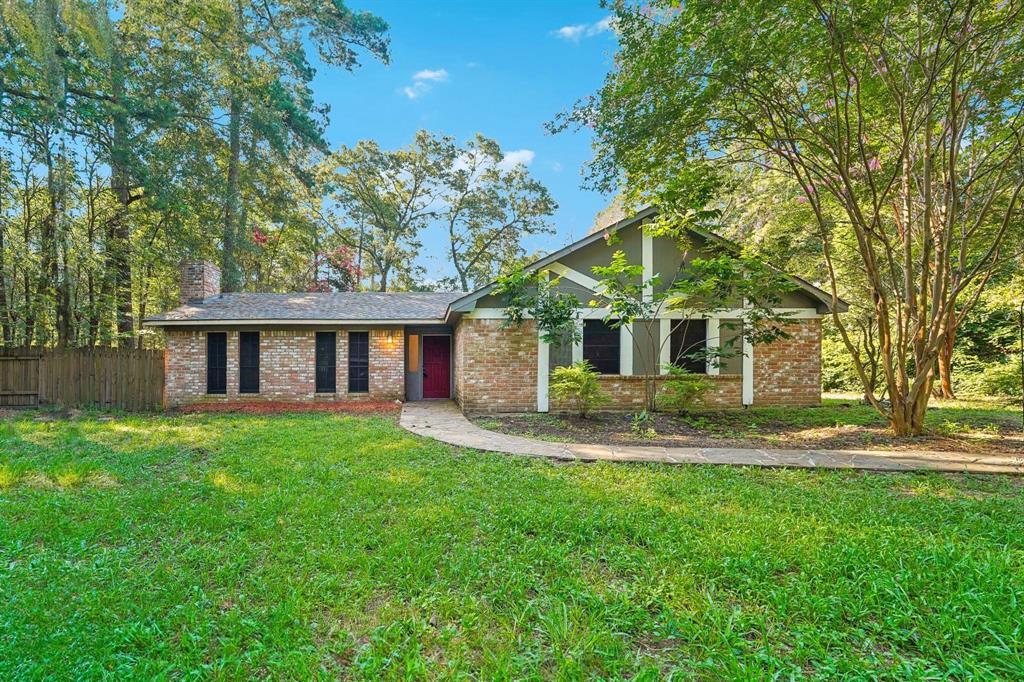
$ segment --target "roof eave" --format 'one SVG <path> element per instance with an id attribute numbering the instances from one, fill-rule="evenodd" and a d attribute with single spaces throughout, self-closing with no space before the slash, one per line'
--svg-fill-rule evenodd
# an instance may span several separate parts
<path id="1" fill-rule="evenodd" d="M 438 318 L 364 319 L 321 318 L 313 319 L 261 318 L 227 319 L 206 319 L 172 320 L 148 318 L 142 321 L 143 327 L 180 327 L 213 326 L 268 325 L 291 326 L 329 326 L 336 325 L 359 326 L 431 325 L 444 323 L 445 317 Z"/>

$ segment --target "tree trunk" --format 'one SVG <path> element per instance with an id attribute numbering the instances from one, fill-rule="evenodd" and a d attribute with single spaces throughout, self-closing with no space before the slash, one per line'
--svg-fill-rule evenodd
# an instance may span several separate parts
<path id="1" fill-rule="evenodd" d="M 66 347 L 74 343 L 73 333 L 75 328 L 72 310 L 72 290 L 71 275 L 69 271 L 68 247 L 65 239 L 61 237 L 59 252 L 61 257 L 60 278 L 57 293 L 58 346 Z"/>
<path id="2" fill-rule="evenodd" d="M 22 236 L 24 248 L 27 252 L 33 242 L 32 231 L 34 221 L 31 167 L 23 155 L 22 160 L 23 175 L 22 188 Z M 23 262 L 22 281 L 24 332 L 23 345 L 27 346 L 32 345 L 34 338 L 36 314 L 36 299 L 33 294 L 32 277 L 27 260 Z"/>
<path id="3" fill-rule="evenodd" d="M 35 304 L 32 295 L 32 290 L 30 282 L 30 275 L 26 269 L 23 278 L 23 285 L 25 312 L 24 338 L 23 345 L 28 346 L 33 344 L 35 331 Z"/>
<path id="4" fill-rule="evenodd" d="M 239 182 L 240 168 L 241 102 L 233 91 L 229 107 L 229 153 L 224 213 L 223 242 L 221 265 L 222 277 L 221 282 L 223 291 L 229 292 L 238 291 L 241 278 L 237 258 L 237 245 L 240 192 Z"/>
<path id="5" fill-rule="evenodd" d="M 111 93 L 116 105 L 112 108 L 113 132 L 111 151 L 111 187 L 116 203 L 113 215 L 107 226 L 107 252 L 106 263 L 112 286 L 113 299 L 115 303 L 118 345 L 131 348 L 135 347 L 134 325 L 132 301 L 132 277 L 130 253 L 130 232 L 128 213 L 131 201 L 128 164 L 130 157 L 129 126 L 123 102 L 124 97 L 122 57 L 115 46 L 111 62 Z"/>
<path id="6" fill-rule="evenodd" d="M 956 334 L 956 329 L 948 329 L 944 334 L 941 345 L 939 347 L 937 362 L 940 381 L 936 395 L 941 398 L 952 399 L 956 397 L 953 390 L 952 383 L 952 360 Z"/>
<path id="7" fill-rule="evenodd" d="M 4 345 L 12 345 L 12 334 L 11 301 L 9 300 L 6 273 L 6 247 L 5 236 L 7 221 L 2 218 L 3 209 L 0 205 L 0 305 L 3 309 L 0 313 L 0 326 L 2 326 L 2 341 Z"/>
<path id="8" fill-rule="evenodd" d="M 64 346 L 66 341 L 62 336 L 63 323 L 60 299 L 60 287 L 58 279 L 57 231 L 58 191 L 50 138 L 48 132 L 42 134 L 42 143 L 46 168 L 47 211 L 41 223 L 40 260 L 41 265 L 38 275 L 37 288 L 39 299 L 45 305 L 51 300 L 54 304 L 54 316 L 58 333 L 58 344 Z"/>
<path id="9" fill-rule="evenodd" d="M 915 382 L 911 382 L 908 391 L 902 392 L 890 391 L 891 408 L 889 414 L 889 422 L 894 434 L 901 437 L 914 437 L 922 435 L 925 430 L 925 417 L 934 381 L 933 371 L 929 370 L 929 375 L 919 387 Z"/>
<path id="10" fill-rule="evenodd" d="M 94 269 L 90 263 L 88 270 L 86 288 L 86 292 L 88 303 L 87 326 L 86 335 L 87 333 L 86 345 L 90 347 L 95 346 L 98 338 L 100 319 L 96 296 L 96 286 Z M 87 214 L 86 218 L 88 243 L 91 249 L 96 243 L 96 192 L 94 188 L 94 176 L 90 170 L 87 199 Z"/>

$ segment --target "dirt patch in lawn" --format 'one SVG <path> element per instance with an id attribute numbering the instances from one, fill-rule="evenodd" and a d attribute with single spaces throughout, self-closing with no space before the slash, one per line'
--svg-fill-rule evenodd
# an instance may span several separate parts
<path id="1" fill-rule="evenodd" d="M 594 444 L 636 445 L 676 447 L 748 447 L 815 449 L 924 450 L 1024 456 L 1024 434 L 1010 418 L 995 418 L 968 423 L 938 421 L 923 437 L 901 438 L 893 436 L 879 418 L 878 424 L 858 409 L 845 420 L 842 414 L 831 419 L 843 406 L 816 408 L 719 411 L 686 416 L 655 414 L 653 426 L 656 435 L 647 439 L 634 434 L 631 428 L 632 415 L 611 413 L 595 414 L 586 419 L 568 415 L 543 415 L 539 414 L 480 416 L 471 418 L 478 426 L 500 432 L 552 441 Z"/>

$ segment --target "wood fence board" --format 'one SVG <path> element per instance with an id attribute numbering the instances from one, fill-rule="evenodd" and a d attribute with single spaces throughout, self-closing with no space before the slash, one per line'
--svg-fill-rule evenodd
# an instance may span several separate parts
<path id="1" fill-rule="evenodd" d="M 111 348 L 53 349 L 21 348 L 0 348 L 0 407 L 29 407 L 42 404 L 69 407 L 114 407 L 128 410 L 155 409 L 161 407 L 164 382 L 163 351 Z"/>

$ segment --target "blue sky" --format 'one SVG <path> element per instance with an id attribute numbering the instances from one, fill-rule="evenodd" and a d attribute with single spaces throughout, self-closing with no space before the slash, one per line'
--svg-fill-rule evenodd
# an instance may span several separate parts
<path id="1" fill-rule="evenodd" d="M 388 66 L 367 60 L 351 74 L 336 68 L 320 68 L 313 87 L 319 101 L 331 105 L 328 138 L 333 147 L 372 138 L 388 149 L 409 144 L 418 128 L 455 136 L 462 142 L 478 132 L 497 140 L 506 153 L 515 152 L 529 163 L 530 171 L 548 187 L 560 207 L 552 221 L 556 233 L 527 241 L 528 250 L 552 250 L 585 235 L 596 213 L 608 203 L 607 197 L 581 188 L 581 166 L 592 156 L 587 132 L 546 133 L 544 123 L 599 87 L 611 65 L 616 40 L 604 21 L 610 14 L 594 1 L 531 2 L 449 0 L 420 2 L 392 0 L 348 0 L 349 7 L 372 11 L 390 23 L 392 61 Z M 452 273 L 443 254 L 443 235 L 427 235 L 421 259 L 430 279 Z"/>

